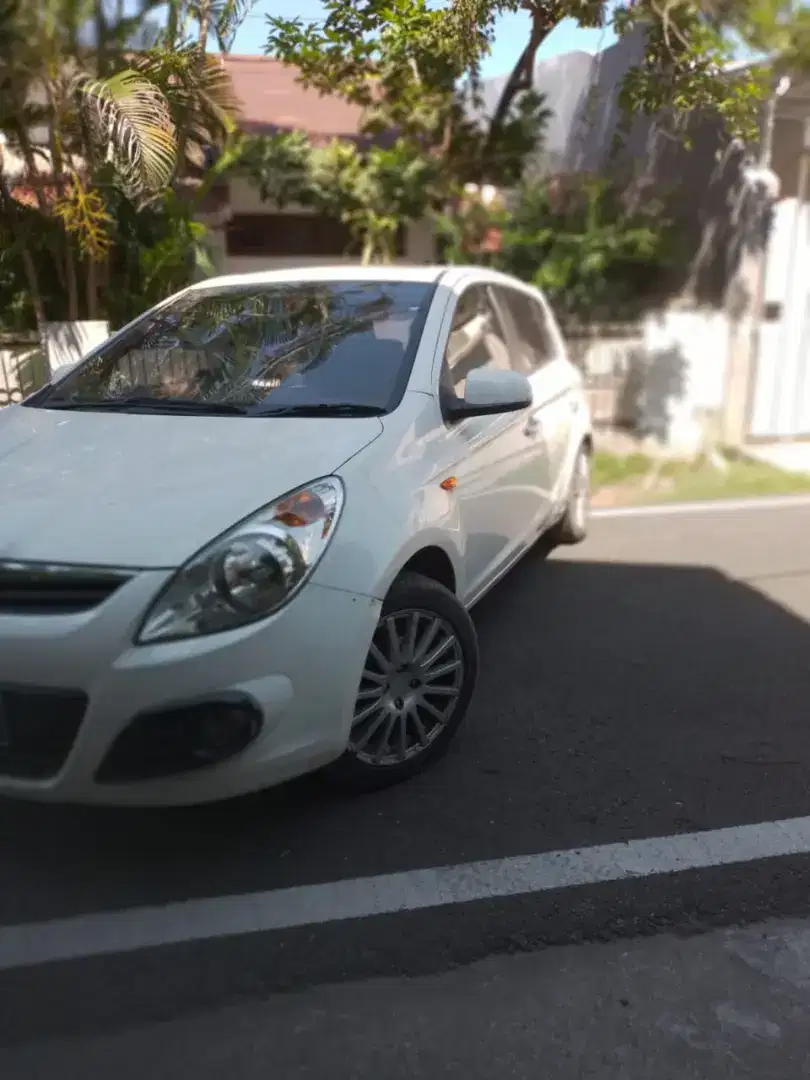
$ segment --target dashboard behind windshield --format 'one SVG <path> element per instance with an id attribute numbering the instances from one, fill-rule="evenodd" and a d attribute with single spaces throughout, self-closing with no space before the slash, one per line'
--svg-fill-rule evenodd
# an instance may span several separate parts
<path id="1" fill-rule="evenodd" d="M 31 401 L 32 407 L 120 407 L 123 412 L 193 402 L 198 406 L 180 410 L 190 415 L 210 405 L 212 412 L 286 415 L 305 408 L 352 407 L 383 413 L 395 408 L 404 392 L 435 287 L 433 283 L 359 280 L 279 283 L 193 291 L 148 314 L 122 334 L 113 338 L 49 391 Z"/>

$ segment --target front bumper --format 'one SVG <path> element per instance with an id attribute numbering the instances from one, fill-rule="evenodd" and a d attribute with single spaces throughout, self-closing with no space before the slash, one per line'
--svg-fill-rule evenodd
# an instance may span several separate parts
<path id="1" fill-rule="evenodd" d="M 59 771 L 43 780 L 0 774 L 0 794 L 49 801 L 151 806 L 192 804 L 217 800 L 267 787 L 314 770 L 340 756 L 347 744 L 359 679 L 381 606 L 377 599 L 310 583 L 284 609 L 268 619 L 240 630 L 178 642 L 140 646 L 131 644 L 141 616 L 167 579 L 170 572 L 150 571 L 139 573 L 95 609 L 76 615 L 0 615 L 0 686 L 25 691 L 67 690 L 86 695 L 87 706 L 71 748 Z M 165 778 L 125 783 L 99 783 L 95 776 L 117 736 L 140 714 L 228 695 L 250 700 L 261 711 L 263 722 L 259 736 L 240 754 L 220 764 Z"/>

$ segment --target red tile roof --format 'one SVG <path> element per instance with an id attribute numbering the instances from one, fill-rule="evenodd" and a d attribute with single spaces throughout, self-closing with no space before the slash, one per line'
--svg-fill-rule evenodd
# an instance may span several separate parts
<path id="1" fill-rule="evenodd" d="M 305 88 L 299 81 L 296 69 L 269 57 L 231 54 L 220 58 L 232 79 L 235 91 L 242 104 L 242 124 L 247 131 L 302 130 L 316 138 L 352 137 L 357 135 L 362 111 L 338 98 L 322 96 L 315 90 Z"/>

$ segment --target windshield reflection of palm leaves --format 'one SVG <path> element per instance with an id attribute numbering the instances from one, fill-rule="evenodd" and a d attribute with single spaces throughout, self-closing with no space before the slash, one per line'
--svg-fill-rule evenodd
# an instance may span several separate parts
<path id="1" fill-rule="evenodd" d="M 378 292 L 363 303 L 356 302 L 364 289 L 334 291 L 317 288 L 303 292 L 240 292 L 206 298 L 192 306 L 190 326 L 183 326 L 186 311 L 157 321 L 144 338 L 139 350 L 153 349 L 160 354 L 159 367 L 164 370 L 173 368 L 178 353 L 191 350 L 205 358 L 196 364 L 196 396 L 203 400 L 231 401 L 254 397 L 257 381 L 265 382 L 276 374 L 283 378 L 292 361 L 299 372 L 316 368 L 327 360 L 337 342 L 350 334 L 373 328 L 373 319 L 388 316 L 393 305 L 390 295 Z"/>
<path id="2" fill-rule="evenodd" d="M 324 363 L 339 340 L 357 332 L 373 330 L 374 319 L 390 314 L 393 303 L 391 297 L 382 292 L 363 303 L 351 305 L 351 297 L 361 290 L 348 290 L 343 294 L 338 294 L 331 297 L 330 310 L 331 318 L 325 318 L 319 329 L 317 346 L 304 366 L 308 370 L 312 370 Z"/>
<path id="3" fill-rule="evenodd" d="M 210 358 L 199 371 L 197 382 L 198 395 L 204 400 L 228 401 L 236 396 L 255 360 L 257 351 L 256 332 L 257 319 L 265 314 L 258 306 L 259 296 L 241 293 L 232 296 L 216 297 L 207 302 L 201 313 L 202 317 L 188 336 Z M 201 322 L 201 331 L 196 331 Z"/>
<path id="4" fill-rule="evenodd" d="M 393 306 L 393 299 L 386 293 L 381 291 L 364 303 L 352 305 L 352 298 L 364 290 L 349 289 L 340 292 L 329 293 L 308 297 L 295 314 L 298 325 L 294 330 L 292 341 L 277 344 L 278 352 L 273 358 L 271 369 L 299 354 L 302 358 L 295 363 L 299 371 L 312 371 L 325 362 L 338 342 L 353 333 L 373 329 L 374 319 L 389 315 Z M 301 334 L 299 328 L 311 315 L 319 321 L 310 334 Z"/>
<path id="5" fill-rule="evenodd" d="M 369 320 L 355 319 L 346 319 L 339 323 L 334 323 L 312 337 L 292 343 L 274 359 L 274 367 L 294 359 L 297 372 L 311 371 L 316 369 L 328 359 L 334 347 L 350 333 L 362 328 L 370 328 Z"/>

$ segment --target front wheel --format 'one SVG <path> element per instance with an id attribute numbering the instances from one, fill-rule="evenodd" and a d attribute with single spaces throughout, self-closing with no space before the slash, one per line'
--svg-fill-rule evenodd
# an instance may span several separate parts
<path id="1" fill-rule="evenodd" d="M 356 699 L 349 745 L 342 757 L 324 770 L 325 777 L 340 788 L 360 792 L 379 790 L 415 776 L 444 755 L 464 718 L 477 680 L 478 664 L 477 634 L 469 614 L 453 593 L 433 580 L 417 574 L 405 574 L 394 583 L 386 599 L 366 659 Z"/>

